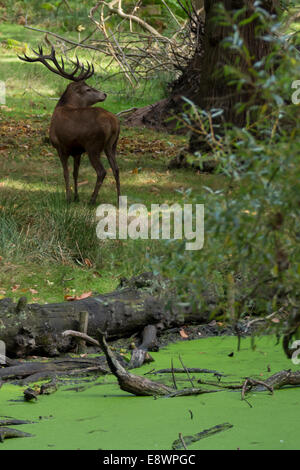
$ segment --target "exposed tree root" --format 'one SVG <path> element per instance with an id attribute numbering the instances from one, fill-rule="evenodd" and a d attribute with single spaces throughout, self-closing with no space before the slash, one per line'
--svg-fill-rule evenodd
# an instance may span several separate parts
<path id="1" fill-rule="evenodd" d="M 204 393 L 212 393 L 216 390 L 203 390 L 199 388 L 192 388 L 180 390 L 167 386 L 161 383 L 152 381 L 144 377 L 134 375 L 125 370 L 125 368 L 119 363 L 106 343 L 105 336 L 99 329 L 98 331 L 98 339 L 105 354 L 111 372 L 117 377 L 120 388 L 123 390 L 138 396 L 159 396 L 172 397 L 194 395 L 198 395 Z"/>
<path id="2" fill-rule="evenodd" d="M 106 342 L 104 334 L 98 329 L 98 340 L 105 354 L 107 362 L 112 373 L 117 377 L 120 388 L 125 391 L 133 394 L 139 396 L 154 396 L 166 395 L 171 394 L 174 390 L 170 387 L 158 382 L 154 382 L 146 378 L 134 375 L 128 372 L 117 360 L 114 355 L 110 350 Z"/>

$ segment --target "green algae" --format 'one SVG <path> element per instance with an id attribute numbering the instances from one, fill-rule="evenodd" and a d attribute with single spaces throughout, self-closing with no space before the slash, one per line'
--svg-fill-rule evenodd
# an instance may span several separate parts
<path id="1" fill-rule="evenodd" d="M 249 393 L 247 401 L 241 401 L 241 392 L 229 390 L 196 396 L 173 398 L 136 397 L 120 390 L 114 378 L 107 375 L 92 382 L 61 386 L 55 394 L 47 396 L 39 396 L 37 402 L 29 403 L 23 401 L 23 387 L 6 384 L 0 389 L 0 418 L 7 416 L 36 422 L 17 427 L 35 436 L 27 439 L 10 439 L 0 444 L 0 449 L 107 449 L 111 450 L 140 449 L 153 450 L 170 449 L 179 435 L 192 435 L 225 422 L 232 424 L 233 428 L 191 444 L 188 449 L 299 449 L 300 415 L 300 388 L 287 388 L 276 391 L 273 396 L 268 391 Z M 186 367 L 213 369 L 228 376 L 223 380 L 240 382 L 246 376 L 256 377 L 261 380 L 282 369 L 297 370 L 297 366 L 284 356 L 281 344 L 276 345 L 276 338 L 267 336 L 256 339 L 256 350 L 251 349 L 250 338 L 242 340 L 240 352 L 236 352 L 237 338 L 229 337 L 209 338 L 191 341 L 183 341 L 169 346 L 156 353 L 151 353 L 156 361 L 137 370 L 137 374 L 141 375 L 153 369 L 169 368 L 173 358 L 174 367 L 181 367 L 179 354 Z M 191 386 L 184 374 L 176 374 L 179 388 Z M 154 376 L 147 376 L 172 385 L 170 373 Z M 213 380 L 211 374 L 193 374 L 196 383 L 200 376 L 204 379 Z"/>

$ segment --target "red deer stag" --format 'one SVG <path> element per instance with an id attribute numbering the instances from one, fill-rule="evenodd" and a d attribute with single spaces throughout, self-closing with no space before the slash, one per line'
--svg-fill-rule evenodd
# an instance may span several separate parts
<path id="1" fill-rule="evenodd" d="M 50 138 L 52 145 L 56 148 L 63 167 L 67 201 L 71 201 L 71 191 L 69 179 L 68 159 L 70 155 L 74 158 L 74 200 L 78 202 L 78 173 L 82 154 L 87 151 L 89 159 L 97 174 L 96 184 L 89 204 L 95 204 L 99 190 L 106 175 L 106 171 L 100 160 L 100 154 L 104 150 L 113 172 L 116 183 L 118 199 L 120 195 L 119 171 L 116 159 L 116 150 L 120 127 L 117 117 L 113 114 L 99 107 L 91 108 L 95 103 L 104 101 L 107 95 L 87 85 L 84 80 L 90 78 L 94 73 L 94 67 L 88 64 L 86 69 L 79 62 L 78 57 L 74 70 L 70 73 L 66 73 L 63 58 L 60 65 L 57 60 L 54 47 L 49 55 L 44 55 L 41 46 L 39 52 L 33 51 L 37 57 L 31 58 L 25 55 L 19 59 L 29 62 L 41 62 L 51 71 L 74 82 L 69 84 L 57 104 L 53 113 L 50 126 Z M 54 64 L 55 68 L 48 62 L 49 60 Z"/>

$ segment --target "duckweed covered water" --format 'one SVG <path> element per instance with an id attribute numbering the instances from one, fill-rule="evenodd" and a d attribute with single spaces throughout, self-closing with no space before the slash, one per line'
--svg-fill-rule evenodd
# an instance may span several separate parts
<path id="1" fill-rule="evenodd" d="M 0 419 L 5 416 L 35 421 L 35 423 L 14 427 L 34 435 L 30 438 L 8 439 L 0 444 L 0 450 L 11 449 L 99 449 L 107 450 L 124 449 L 168 450 L 181 432 L 183 436 L 191 435 L 225 422 L 233 424 L 233 428 L 191 444 L 188 449 L 300 449 L 300 388 L 288 388 L 276 391 L 273 396 L 267 391 L 248 394 L 247 401 L 242 401 L 240 391 L 225 391 L 188 397 L 170 398 L 136 397 L 120 390 L 115 379 L 110 375 L 91 382 L 84 381 L 74 384 L 74 380 L 63 386 L 53 395 L 38 397 L 37 403 L 23 402 L 23 390 L 27 388 L 5 383 L 0 390 Z M 250 338 L 242 340 L 241 351 L 236 353 L 237 340 L 233 337 L 210 338 L 180 342 L 169 346 L 156 353 L 151 353 L 156 361 L 133 372 L 141 375 L 153 369 L 169 368 L 173 358 L 174 367 L 180 367 L 179 354 L 186 366 L 210 369 L 229 375 L 225 380 L 238 381 L 248 375 L 261 380 L 283 369 L 299 369 L 284 355 L 281 344 L 277 345 L 274 336 L 257 338 L 255 352 L 251 349 Z M 190 387 L 185 374 L 177 374 L 179 388 Z M 147 376 L 171 384 L 170 373 L 159 376 Z M 212 374 L 202 374 L 202 379 L 213 380 Z M 196 384 L 200 374 L 194 374 Z"/>

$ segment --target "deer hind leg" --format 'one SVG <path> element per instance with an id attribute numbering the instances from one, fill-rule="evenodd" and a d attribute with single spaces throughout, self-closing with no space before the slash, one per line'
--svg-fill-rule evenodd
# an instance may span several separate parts
<path id="1" fill-rule="evenodd" d="M 65 181 L 66 195 L 67 202 L 71 202 L 71 192 L 69 176 L 68 159 L 69 156 L 67 154 L 60 150 L 58 150 L 58 152 L 63 168 L 63 172 Z"/>
<path id="2" fill-rule="evenodd" d="M 100 160 L 99 152 L 88 152 L 88 155 L 91 163 L 97 174 L 97 178 L 94 190 L 89 202 L 91 205 L 95 204 L 99 190 L 101 186 L 106 175 L 106 171 Z"/>
<path id="3" fill-rule="evenodd" d="M 115 179 L 117 191 L 117 205 L 119 205 L 120 189 L 119 169 L 117 163 L 116 159 L 116 155 L 117 139 L 116 140 L 113 144 L 112 146 L 110 142 L 109 141 L 104 150 L 107 157 L 113 173 Z"/>
<path id="4" fill-rule="evenodd" d="M 81 158 L 81 155 L 78 155 L 74 156 L 74 167 L 73 171 L 74 187 L 74 201 L 78 202 L 79 201 L 78 190 L 78 176 Z"/>

